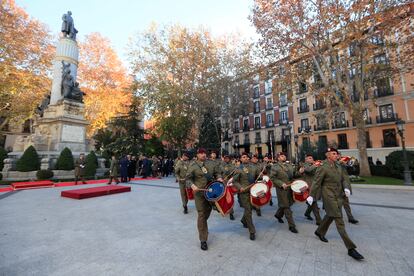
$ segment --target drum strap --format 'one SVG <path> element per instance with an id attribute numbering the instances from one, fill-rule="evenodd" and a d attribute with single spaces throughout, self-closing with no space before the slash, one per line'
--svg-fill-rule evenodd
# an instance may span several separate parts
<path id="1" fill-rule="evenodd" d="M 207 173 L 204 173 L 204 177 L 206 178 L 207 182 L 208 183 L 214 180 L 213 179 L 213 178 L 211 174 L 207 171 Z M 199 167 L 201 171 L 203 171 L 202 167 L 199 165 L 200 164 L 196 162 L 197 166 Z M 203 166 L 204 168 L 204 163 Z"/>

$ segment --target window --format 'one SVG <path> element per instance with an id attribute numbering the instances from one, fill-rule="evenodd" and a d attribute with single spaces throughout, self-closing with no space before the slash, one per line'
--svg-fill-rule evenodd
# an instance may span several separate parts
<path id="1" fill-rule="evenodd" d="M 273 121 L 273 114 L 267 114 L 266 117 L 266 126 L 269 127 L 273 126 L 274 122 Z"/>
<path id="2" fill-rule="evenodd" d="M 225 143 L 224 148 L 227 153 L 229 152 L 229 144 L 227 143 Z"/>
<path id="3" fill-rule="evenodd" d="M 385 54 L 382 54 L 374 56 L 374 63 L 377 64 L 388 64 L 388 62 L 387 58 Z"/>
<path id="4" fill-rule="evenodd" d="M 248 131 L 249 129 L 249 120 L 248 119 L 244 119 L 243 122 L 243 131 Z"/>
<path id="5" fill-rule="evenodd" d="M 337 128 L 347 127 L 347 122 L 345 118 L 345 112 L 341 112 L 334 115 L 334 127 Z"/>
<path id="6" fill-rule="evenodd" d="M 338 149 L 348 149 L 347 135 L 345 134 L 338 134 Z"/>
<path id="7" fill-rule="evenodd" d="M 255 129 L 260 129 L 261 125 L 260 121 L 260 117 L 256 117 L 254 118 L 255 122 Z"/>
<path id="8" fill-rule="evenodd" d="M 30 120 L 26 120 L 24 123 L 23 128 L 23 133 L 31 133 L 31 122 Z"/>
<path id="9" fill-rule="evenodd" d="M 238 120 L 234 122 L 234 132 L 239 132 L 239 121 Z"/>
<path id="10" fill-rule="evenodd" d="M 266 97 L 266 109 L 273 109 L 273 104 L 272 97 L 268 97 L 267 99 Z"/>
<path id="11" fill-rule="evenodd" d="M 299 102 L 299 104 L 298 113 L 307 112 L 309 111 L 308 105 L 307 103 L 307 99 L 305 98 L 304 99 L 300 99 Z"/>
<path id="12" fill-rule="evenodd" d="M 377 35 L 372 37 L 371 38 L 371 43 L 375 45 L 380 46 L 384 45 L 384 40 L 382 36 L 381 35 Z"/>
<path id="13" fill-rule="evenodd" d="M 307 92 L 307 86 L 306 82 L 299 82 L 299 90 L 298 92 L 299 94 Z"/>
<path id="14" fill-rule="evenodd" d="M 318 137 L 318 145 L 319 143 L 318 148 L 322 149 L 321 150 L 321 152 L 325 152 L 326 150 L 328 145 L 327 140 L 327 136 L 323 135 L 322 135 Z"/>
<path id="15" fill-rule="evenodd" d="M 280 114 L 280 118 L 283 120 L 288 120 L 287 111 L 281 111 Z"/>
<path id="16" fill-rule="evenodd" d="M 234 140 L 235 144 L 240 144 L 239 140 L 239 136 L 237 135 L 236 135 Z"/>
<path id="17" fill-rule="evenodd" d="M 302 119 L 301 122 L 301 126 L 302 130 L 310 129 L 309 128 L 309 120 L 307 117 L 306 119 Z"/>
<path id="18" fill-rule="evenodd" d="M 287 104 L 287 95 L 285 94 L 281 94 L 280 97 L 280 106 L 286 106 Z"/>
<path id="19" fill-rule="evenodd" d="M 268 140 L 269 142 L 273 142 L 274 143 L 275 142 L 274 131 L 272 130 L 273 131 L 268 131 Z"/>
<path id="20" fill-rule="evenodd" d="M 255 135 L 255 142 L 256 144 L 260 144 L 261 142 L 261 137 L 260 132 L 256 132 Z"/>
<path id="21" fill-rule="evenodd" d="M 382 119 L 390 119 L 394 117 L 393 108 L 392 104 L 386 104 L 388 105 L 383 105 L 379 107 L 380 113 L 381 120 Z"/>
<path id="22" fill-rule="evenodd" d="M 272 93 L 272 80 L 270 79 L 269 81 L 268 79 L 265 83 L 265 94 L 269 94 Z"/>
<path id="23" fill-rule="evenodd" d="M 255 101 L 254 104 L 254 113 L 259 113 L 260 111 L 260 102 L 259 101 Z"/>
<path id="24" fill-rule="evenodd" d="M 259 87 L 259 85 L 257 85 L 253 87 L 253 98 L 259 98 L 260 94 Z"/>
<path id="25" fill-rule="evenodd" d="M 357 46 L 357 42 L 355 41 L 351 43 L 351 46 L 350 44 L 348 51 L 349 49 L 348 53 L 349 51 L 349 56 L 356 56 Z"/>
<path id="26" fill-rule="evenodd" d="M 370 139 L 370 135 L 369 131 L 366 131 L 366 148 L 372 148 L 372 143 Z"/>
<path id="27" fill-rule="evenodd" d="M 390 79 L 388 78 L 381 78 L 376 81 L 376 88 L 374 93 L 376 97 L 381 97 L 391 95 L 393 94 L 393 92 L 391 88 Z"/>
<path id="28" fill-rule="evenodd" d="M 383 130 L 383 147 L 394 147 L 398 146 L 396 135 L 396 133 L 395 129 L 387 129 Z"/>
<path id="29" fill-rule="evenodd" d="M 244 138 L 244 142 L 245 144 L 249 144 L 250 142 L 249 138 L 249 134 L 245 134 Z"/>

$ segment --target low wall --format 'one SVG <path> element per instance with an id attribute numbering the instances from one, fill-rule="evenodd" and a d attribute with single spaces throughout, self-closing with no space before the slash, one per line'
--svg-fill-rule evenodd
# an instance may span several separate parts
<path id="1" fill-rule="evenodd" d="M 37 179 L 36 175 L 37 171 L 24 172 L 14 171 L 10 171 L 4 172 L 5 171 L 2 172 L 3 176 L 3 180 L 8 181 L 20 181 L 31 180 L 35 180 Z M 74 177 L 74 170 L 68 170 L 70 171 L 62 170 L 53 170 L 54 175 L 52 179 L 73 179 Z M 102 177 L 109 169 L 105 168 L 99 168 L 96 172 L 96 176 L 98 177 Z"/>

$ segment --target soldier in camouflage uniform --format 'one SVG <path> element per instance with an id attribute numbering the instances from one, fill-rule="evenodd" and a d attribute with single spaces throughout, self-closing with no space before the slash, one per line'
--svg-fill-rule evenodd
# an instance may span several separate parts
<path id="1" fill-rule="evenodd" d="M 320 225 L 315 232 L 315 234 L 322 242 L 329 242 L 325 237 L 331 223 L 335 221 L 337 229 L 348 251 L 348 255 L 357 260 L 362 260 L 364 257 L 356 251 L 356 246 L 349 237 L 345 229 L 342 213 L 343 198 L 351 196 L 348 183 L 344 179 L 344 174 L 342 169 L 337 162 L 338 151 L 333 148 L 328 148 L 326 155 L 327 158 L 317 170 L 311 187 L 310 195 L 307 199 L 308 204 L 313 205 L 313 199 L 320 193 L 322 194 L 322 198 L 326 213 Z"/>
<path id="2" fill-rule="evenodd" d="M 183 213 L 186 214 L 188 213 L 187 202 L 188 204 L 188 199 L 186 191 L 186 177 L 187 171 L 189 167 L 190 162 L 189 160 L 189 156 L 187 153 L 183 153 L 181 159 L 179 159 L 175 165 L 175 175 L 177 179 L 179 184 L 180 192 L 183 208 Z"/>
<path id="3" fill-rule="evenodd" d="M 242 205 L 244 209 L 244 213 L 243 217 L 241 221 L 244 227 L 249 229 L 250 237 L 251 240 L 255 240 L 255 236 L 256 230 L 253 223 L 252 218 L 252 206 L 250 200 L 250 192 L 251 184 L 254 184 L 259 174 L 257 167 L 249 163 L 249 157 L 247 153 L 243 153 L 241 156 L 241 160 L 242 164 L 236 170 L 234 174 L 233 180 L 233 184 L 236 186 L 240 193 L 240 197 Z"/>
<path id="4" fill-rule="evenodd" d="M 207 242 L 208 236 L 208 226 L 207 221 L 211 213 L 212 207 L 210 203 L 204 196 L 204 192 L 198 189 L 206 189 L 208 184 L 214 180 L 223 181 L 221 174 L 218 167 L 212 162 L 207 162 L 206 157 L 206 149 L 200 148 L 197 152 L 197 160 L 192 163 L 189 168 L 187 172 L 186 179 L 188 180 L 187 185 L 192 188 L 194 193 L 195 203 L 198 215 L 197 224 L 199 234 L 199 238 L 201 243 L 201 250 L 208 250 Z"/>
<path id="5" fill-rule="evenodd" d="M 270 171 L 269 176 L 276 190 L 278 201 L 278 209 L 274 216 L 280 223 L 284 223 L 282 217 L 285 216 L 288 222 L 289 226 L 289 230 L 293 233 L 298 233 L 293 217 L 290 207 L 294 203 L 292 191 L 288 185 L 292 181 L 296 174 L 294 167 L 289 163 L 286 162 L 286 155 L 282 152 L 280 152 L 277 157 L 278 162 L 274 163 L 271 167 Z"/>

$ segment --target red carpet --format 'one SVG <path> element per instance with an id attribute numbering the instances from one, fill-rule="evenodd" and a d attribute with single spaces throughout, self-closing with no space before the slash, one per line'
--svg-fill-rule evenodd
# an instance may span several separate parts
<path id="1" fill-rule="evenodd" d="M 34 189 L 38 188 L 53 187 L 55 183 L 49 180 L 44 180 L 46 181 L 41 181 L 23 182 L 16 182 L 11 184 L 11 185 L 14 190 L 25 189 Z"/>
<path id="2" fill-rule="evenodd" d="M 90 188 L 78 189 L 74 190 L 62 191 L 61 194 L 62 197 L 66 197 L 76 199 L 81 199 L 94 197 L 103 196 L 111 194 L 121 193 L 125 192 L 129 192 L 131 191 L 131 187 L 127 186 L 107 185 L 109 186 L 105 186 Z"/>

